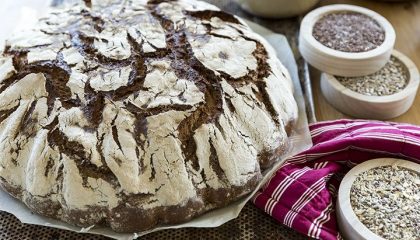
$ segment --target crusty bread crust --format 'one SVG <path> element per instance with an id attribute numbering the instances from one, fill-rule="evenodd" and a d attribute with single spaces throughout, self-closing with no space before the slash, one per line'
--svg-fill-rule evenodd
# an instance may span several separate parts
<path id="1" fill-rule="evenodd" d="M 251 192 L 262 178 L 262 171 L 273 164 L 287 148 L 287 135 L 297 116 L 297 107 L 291 89 L 289 75 L 276 57 L 273 49 L 239 19 L 204 2 L 183 0 L 175 1 L 90 1 L 86 5 L 57 9 L 41 20 L 37 29 L 22 33 L 9 40 L 0 61 L 0 186 L 37 213 L 83 227 L 98 225 L 109 226 L 117 232 L 136 232 L 162 225 L 185 222 L 212 209 L 223 207 Z"/>

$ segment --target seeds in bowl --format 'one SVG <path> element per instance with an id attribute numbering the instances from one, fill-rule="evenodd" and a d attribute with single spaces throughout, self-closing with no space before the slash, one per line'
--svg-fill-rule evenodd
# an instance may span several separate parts
<path id="1" fill-rule="evenodd" d="M 385 39 L 385 31 L 377 21 L 367 15 L 355 12 L 338 12 L 325 15 L 316 22 L 313 28 L 312 34 L 315 39 L 325 46 L 339 51 L 348 52 L 366 52 L 375 49 L 383 43 Z"/>
<path id="2" fill-rule="evenodd" d="M 392 56 L 388 62 L 382 69 L 375 73 L 369 75 L 358 77 L 343 77 L 335 76 L 338 81 L 345 87 L 353 91 L 364 95 L 373 96 L 385 96 L 394 94 L 399 92 L 404 89 L 407 85 L 408 81 L 408 72 L 406 68 L 401 61 Z"/>
<path id="3" fill-rule="evenodd" d="M 420 239 L 420 174 L 411 170 L 402 167 L 394 166 L 382 166 L 365 171 L 357 177 L 351 188 L 350 197 L 351 204 L 354 212 L 361 222 L 374 233 L 386 239 L 395 239 L 416 240 Z"/>

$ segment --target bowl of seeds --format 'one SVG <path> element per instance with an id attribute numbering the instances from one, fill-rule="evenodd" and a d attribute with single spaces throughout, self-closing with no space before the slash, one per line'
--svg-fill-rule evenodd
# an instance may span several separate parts
<path id="1" fill-rule="evenodd" d="M 339 227 L 341 233 L 345 239 L 364 239 L 368 240 L 385 239 L 393 239 L 416 240 L 420 239 L 420 165 L 410 161 L 388 158 L 382 158 L 367 161 L 352 168 L 343 179 L 340 185 L 336 207 Z"/>
<path id="2" fill-rule="evenodd" d="M 336 4 L 318 8 L 312 11 L 305 16 L 301 23 L 299 39 L 299 50 L 304 59 L 314 67 L 324 72 L 335 75 L 348 77 L 368 75 L 378 71 L 386 64 L 389 59 L 393 49 L 396 36 L 395 31 L 391 24 L 383 17 L 379 14 L 366 8 L 344 4 Z"/>
<path id="3" fill-rule="evenodd" d="M 415 64 L 407 57 L 398 51 L 394 50 L 386 65 L 378 71 L 372 74 L 356 77 L 345 77 L 322 73 L 320 83 L 322 92 L 327 101 L 338 110 L 350 116 L 358 118 L 387 120 L 396 117 L 406 112 L 412 105 L 416 95 L 419 85 L 419 72 Z"/>

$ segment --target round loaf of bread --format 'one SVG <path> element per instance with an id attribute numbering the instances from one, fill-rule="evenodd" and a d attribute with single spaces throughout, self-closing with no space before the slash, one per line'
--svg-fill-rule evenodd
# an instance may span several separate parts
<path id="1" fill-rule="evenodd" d="M 262 178 L 262 171 L 271 165 L 286 150 L 288 134 L 297 117 L 297 106 L 294 99 L 289 74 L 276 57 L 273 49 L 239 19 L 203 2 L 186 0 L 172 1 L 117 0 L 109 1 L 95 0 L 53 11 L 39 22 L 35 29 L 14 35 L 7 43 L 0 60 L 0 180 L 2 188 L 25 204 L 34 212 L 82 227 L 95 225 L 108 226 L 119 232 L 132 232 L 145 230 L 161 225 L 184 222 L 209 210 L 222 207 L 250 193 Z"/>

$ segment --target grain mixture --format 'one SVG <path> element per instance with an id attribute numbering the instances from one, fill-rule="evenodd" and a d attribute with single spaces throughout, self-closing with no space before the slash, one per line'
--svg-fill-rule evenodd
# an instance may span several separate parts
<path id="1" fill-rule="evenodd" d="M 313 35 L 315 39 L 327 47 L 340 51 L 347 52 L 366 52 L 375 49 L 383 43 L 385 39 L 385 31 L 374 19 L 364 14 L 353 12 L 338 12 L 334 13 L 328 14 L 316 22 L 313 28 Z"/>
<path id="2" fill-rule="evenodd" d="M 373 96 L 385 96 L 394 94 L 399 92 L 405 88 L 407 84 L 408 80 L 408 73 L 403 63 L 396 58 L 392 56 L 386 65 L 382 69 L 377 72 L 373 74 L 368 75 L 359 77 L 342 77 L 336 76 L 336 78 L 342 85 L 351 90 L 359 93 L 364 95 Z"/>
<path id="3" fill-rule="evenodd" d="M 352 187 L 350 197 L 352 207 L 356 215 L 364 225 L 376 234 L 386 239 L 395 239 L 416 240 L 420 239 L 420 174 L 402 167 L 392 166 L 382 166 L 364 172 L 358 176 Z"/>

